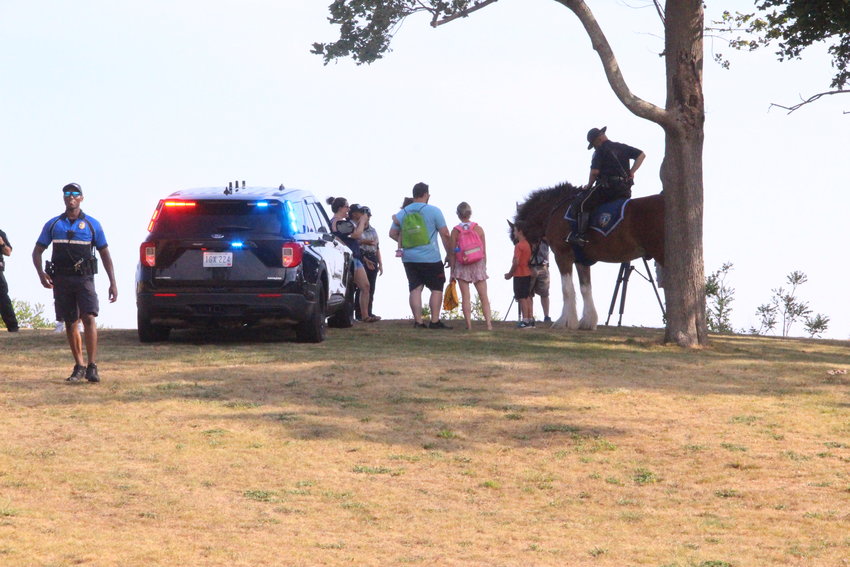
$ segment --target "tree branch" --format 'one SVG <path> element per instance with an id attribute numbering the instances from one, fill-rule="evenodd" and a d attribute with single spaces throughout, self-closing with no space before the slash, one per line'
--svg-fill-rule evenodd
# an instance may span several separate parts
<path id="1" fill-rule="evenodd" d="M 663 126 L 672 120 L 665 110 L 634 95 L 629 88 L 621 72 L 616 58 L 608 41 L 590 9 L 583 0 L 555 0 L 569 9 L 578 17 L 591 40 L 593 49 L 597 51 L 610 86 L 620 101 L 635 115 Z"/>
<path id="2" fill-rule="evenodd" d="M 499 0 L 480 0 L 473 6 L 450 16 L 448 16 L 440 20 L 437 19 L 437 12 L 434 13 L 434 19 L 432 19 L 431 26 L 436 27 L 445 24 L 462 17 L 466 17 L 471 13 L 483 8 Z"/>
<path id="3" fill-rule="evenodd" d="M 775 107 L 783 109 L 788 111 L 787 114 L 790 114 L 803 106 L 814 102 L 824 96 L 838 94 L 850 93 L 850 90 L 843 89 L 841 90 L 837 90 L 824 92 L 814 95 L 799 103 L 791 106 L 785 106 L 775 103 L 771 103 L 769 108 Z M 850 114 L 850 111 L 844 111 L 843 114 Z"/>

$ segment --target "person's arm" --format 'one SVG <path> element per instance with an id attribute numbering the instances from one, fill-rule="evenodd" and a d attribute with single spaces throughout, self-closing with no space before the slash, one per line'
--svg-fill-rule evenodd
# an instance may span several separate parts
<path id="1" fill-rule="evenodd" d="M 380 248 L 377 248 L 376 253 L 376 255 L 378 263 L 378 271 L 379 275 L 383 275 L 383 263 Z"/>
<path id="2" fill-rule="evenodd" d="M 451 245 L 451 237 L 448 230 L 445 225 L 438 229 L 439 234 L 441 238 L 443 245 L 446 251 L 446 260 L 450 266 L 454 266 L 454 249 Z"/>
<path id="3" fill-rule="evenodd" d="M 51 277 L 43 271 L 42 260 L 43 253 L 47 248 L 37 243 L 34 248 L 32 254 L 33 263 L 36 269 L 43 287 L 50 289 L 54 286 Z"/>
<path id="4" fill-rule="evenodd" d="M 401 244 L 400 237 L 399 239 L 400 233 L 400 224 L 398 220 L 396 215 L 392 215 L 392 221 L 391 228 L 389 232 L 389 237 L 393 240 L 397 242 L 400 248 Z"/>
<path id="5" fill-rule="evenodd" d="M 368 218 L 366 215 L 362 215 L 356 225 L 354 230 L 350 236 L 352 239 L 359 240 L 362 236 L 368 222 Z"/>
<path id="6" fill-rule="evenodd" d="M 5 240 L 1 234 L 0 236 L 0 252 L 6 256 L 10 256 L 12 251 L 12 247 Z"/>
<path id="7" fill-rule="evenodd" d="M 505 275 L 505 279 L 508 280 L 512 278 L 515 271 L 518 265 L 518 258 L 516 248 L 515 248 L 511 266 L 509 271 Z"/>
<path id="8" fill-rule="evenodd" d="M 634 164 L 629 171 L 629 176 L 632 180 L 636 172 L 640 167 L 646 157 L 645 153 L 641 151 L 641 152 L 635 160 Z"/>
<path id="9" fill-rule="evenodd" d="M 480 227 L 481 226 L 476 224 L 474 228 L 481 240 L 484 257 L 485 262 L 487 257 L 486 246 L 486 241 L 484 229 Z"/>
<path id="10" fill-rule="evenodd" d="M 588 181 L 587 188 L 588 189 L 592 188 L 596 180 L 598 179 L 600 171 L 599 169 L 591 169 L 590 172 Z"/>
<path id="11" fill-rule="evenodd" d="M 114 274 L 113 262 L 107 246 L 98 251 L 99 253 L 110 283 L 108 292 L 109 300 L 112 304 L 116 301 L 118 296 L 116 280 Z"/>

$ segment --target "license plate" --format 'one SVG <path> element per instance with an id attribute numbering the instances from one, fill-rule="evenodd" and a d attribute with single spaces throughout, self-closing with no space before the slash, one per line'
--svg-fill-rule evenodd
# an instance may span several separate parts
<path id="1" fill-rule="evenodd" d="M 219 267 L 232 267 L 233 263 L 233 252 L 204 252 L 203 257 L 203 267 L 207 268 L 208 267 L 214 268 Z"/>

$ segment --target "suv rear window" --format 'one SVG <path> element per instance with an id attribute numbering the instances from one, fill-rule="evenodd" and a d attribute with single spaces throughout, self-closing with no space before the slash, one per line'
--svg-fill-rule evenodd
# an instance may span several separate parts
<path id="1" fill-rule="evenodd" d="M 163 201 L 154 229 L 159 235 L 177 234 L 182 236 L 208 234 L 212 232 L 230 233 L 237 232 L 247 232 L 280 236 L 285 234 L 281 204 L 276 201 L 260 201 L 261 205 L 256 201 L 217 201 L 197 200 L 193 205 L 169 206 L 169 201 Z"/>

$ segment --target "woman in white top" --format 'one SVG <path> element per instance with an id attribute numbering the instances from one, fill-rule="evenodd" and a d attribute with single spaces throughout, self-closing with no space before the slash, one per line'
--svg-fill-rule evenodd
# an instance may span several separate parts
<path id="1" fill-rule="evenodd" d="M 470 282 L 474 285 L 480 301 L 482 310 L 488 330 L 492 330 L 491 311 L 487 290 L 486 256 L 486 243 L 484 230 L 478 225 L 470 221 L 472 211 L 470 205 L 462 201 L 458 206 L 456 212 L 461 223 L 453 228 L 450 236 L 451 240 L 451 246 L 457 253 L 458 247 L 458 237 L 461 230 L 474 230 L 479 237 L 483 246 L 484 254 L 482 260 L 469 264 L 462 264 L 456 257 L 452 267 L 451 277 L 458 281 L 461 293 L 461 303 L 467 330 L 472 329 L 471 316 Z"/>

